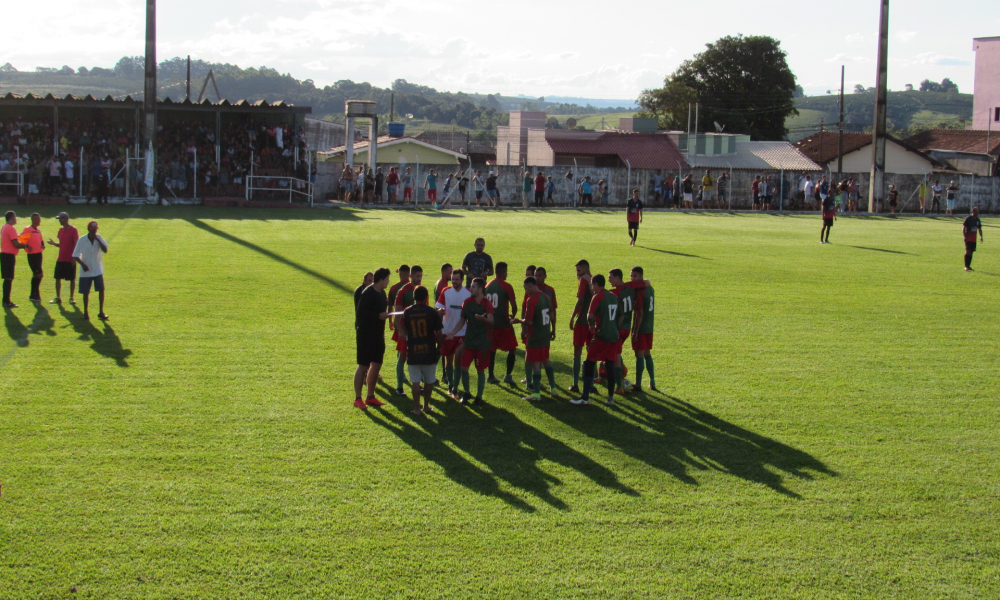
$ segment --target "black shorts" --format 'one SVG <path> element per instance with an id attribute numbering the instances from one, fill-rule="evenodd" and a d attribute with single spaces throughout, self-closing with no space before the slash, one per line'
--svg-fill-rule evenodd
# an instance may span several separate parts
<path id="1" fill-rule="evenodd" d="M 966 248 L 966 252 L 967 254 L 971 254 L 975 252 L 977 248 L 977 242 L 973 241 L 971 242 L 967 241 L 965 242 Z"/>
<path id="2" fill-rule="evenodd" d="M 384 337 L 384 332 L 377 332 L 369 334 L 362 332 L 357 332 L 357 363 L 362 366 L 367 366 L 373 363 L 381 364 L 383 361 L 386 347 Z"/>
<path id="3" fill-rule="evenodd" d="M 34 275 L 40 275 L 43 273 L 42 269 L 43 253 L 34 253 L 32 254 L 27 254 L 27 261 L 30 269 Z"/>
<path id="4" fill-rule="evenodd" d="M 889 202 L 889 206 L 892 207 L 896 207 L 897 205 L 897 201 L 895 200 L 890 200 Z"/>
<path id="5" fill-rule="evenodd" d="M 628 229 L 630 230 L 634 229 L 638 230 L 640 223 L 637 221 L 628 221 Z"/>
<path id="6" fill-rule="evenodd" d="M 76 262 L 69 262 L 57 261 L 55 265 L 54 278 L 55 279 L 72 281 L 76 279 Z"/>
<path id="7" fill-rule="evenodd" d="M 15 276 L 15 271 L 16 257 L 14 254 L 6 253 L 0 253 L 0 279 L 13 280 Z"/>
<path id="8" fill-rule="evenodd" d="M 823 223 L 824 227 L 832 227 L 834 223 L 834 219 L 825 217 L 823 219 Z"/>

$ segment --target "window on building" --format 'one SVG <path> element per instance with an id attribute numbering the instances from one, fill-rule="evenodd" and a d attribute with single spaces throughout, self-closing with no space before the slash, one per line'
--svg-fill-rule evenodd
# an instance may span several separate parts
<path id="1" fill-rule="evenodd" d="M 996 122 L 1000 122 L 1000 107 L 998 107 L 994 109 L 995 113 L 994 114 L 994 121 Z"/>

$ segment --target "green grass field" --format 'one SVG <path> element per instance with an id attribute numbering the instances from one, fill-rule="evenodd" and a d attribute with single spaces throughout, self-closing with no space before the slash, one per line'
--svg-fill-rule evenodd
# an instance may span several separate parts
<path id="1" fill-rule="evenodd" d="M 993 598 L 1000 596 L 1000 464 L 997 307 L 1000 260 L 994 248 L 998 224 L 989 219 L 973 273 L 962 272 L 961 218 L 840 218 L 827 245 L 818 244 L 818 217 L 647 213 L 637 248 L 629 247 L 621 212 L 521 213 L 78 207 L 71 211 L 77 226 L 98 217 L 111 249 L 106 259 L 109 323 L 82 321 L 78 306 L 30 305 L 22 256 L 13 294 L 22 307 L 5 313 L 6 339 L 0 357 L 0 598 Z M 389 407 L 365 413 L 351 407 L 354 348 L 351 292 L 367 269 L 418 263 L 433 276 L 441 263 L 459 261 L 482 234 L 494 259 L 511 263 L 515 288 L 526 263 L 545 265 L 562 302 L 554 354 L 560 386 L 571 384 L 569 320 L 576 259 L 587 257 L 597 272 L 642 265 L 657 288 L 656 373 L 660 392 L 631 395 L 616 408 L 570 406 L 566 392 L 537 406 L 521 400 L 522 390 L 489 385 L 484 408 L 465 408 L 436 395 L 438 413 L 416 418 L 383 388 Z M 56 235 L 55 207 L 43 212 L 45 237 Z"/>

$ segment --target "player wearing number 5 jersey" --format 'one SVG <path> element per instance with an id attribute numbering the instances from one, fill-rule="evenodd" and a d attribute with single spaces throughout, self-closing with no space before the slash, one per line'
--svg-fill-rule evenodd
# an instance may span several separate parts
<path id="1" fill-rule="evenodd" d="M 632 330 L 632 345 L 636 359 L 636 380 L 630 391 L 641 391 L 642 379 L 644 369 L 649 372 L 650 385 L 649 390 L 657 391 L 654 372 L 653 362 L 650 352 L 653 345 L 653 339 L 655 308 L 655 295 L 653 287 L 647 283 L 644 288 L 636 290 L 635 297 L 635 309 Z M 643 281 L 643 267 L 635 266 L 631 272 L 631 282 L 638 282 Z"/>
<path id="2" fill-rule="evenodd" d="M 506 376 L 503 382 L 511 385 L 515 383 L 512 376 L 516 358 L 517 339 L 510 320 L 517 315 L 516 295 L 511 285 L 506 281 L 508 268 L 506 262 L 498 262 L 495 267 L 496 277 L 486 286 L 485 295 L 494 308 L 494 321 L 492 329 L 492 341 L 490 351 L 489 374 L 488 383 L 495 384 L 501 383 L 494 375 L 496 354 L 498 350 L 507 352 L 506 367 Z"/>
<path id="3" fill-rule="evenodd" d="M 544 365 L 551 390 L 555 388 L 554 372 L 549 359 L 549 353 L 553 327 L 552 320 L 552 303 L 548 295 L 540 292 L 535 277 L 527 277 L 524 282 L 525 296 L 522 311 L 522 319 L 513 319 L 514 322 L 522 324 L 522 338 L 526 346 L 526 364 L 530 365 L 528 387 L 531 392 L 525 399 L 533 401 L 540 401 L 541 370 Z"/>
<path id="4" fill-rule="evenodd" d="M 597 361 L 604 362 L 607 374 L 608 396 L 607 405 L 614 405 L 614 393 L 616 382 L 614 371 L 614 365 L 619 337 L 618 326 L 618 317 L 619 305 L 617 297 L 605 290 L 605 279 L 603 275 L 593 275 L 591 285 L 593 295 L 587 316 L 592 339 L 587 347 L 587 355 L 584 366 L 582 398 L 570 401 L 576 405 L 585 405 L 589 403 L 589 397 L 595 377 Z"/>

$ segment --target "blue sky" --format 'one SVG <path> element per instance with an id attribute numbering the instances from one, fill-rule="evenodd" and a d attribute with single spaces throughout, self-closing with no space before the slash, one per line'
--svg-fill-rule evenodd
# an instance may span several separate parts
<path id="1" fill-rule="evenodd" d="M 714 0 L 691 3 L 634 0 L 626 5 L 598 1 L 474 3 L 445 0 L 402 1 L 398 0 L 159 0 L 158 59 L 186 56 L 247 66 L 266 65 L 321 85 L 345 78 L 385 86 L 397 77 L 443 90 L 537 96 L 566 95 L 596 98 L 633 98 L 644 88 L 660 86 L 664 76 L 716 38 L 735 33 L 770 35 L 780 40 L 800 84 L 812 95 L 838 88 L 840 65 L 846 64 L 849 91 L 855 83 L 874 84 L 878 0 L 842 0 L 836 3 Z M 0 63 L 10 62 L 21 71 L 39 67 L 111 66 L 120 56 L 143 54 L 144 3 L 140 0 L 48 0 L 43 7 L 29 2 L 8 2 L 3 9 L 4 21 L 22 25 L 6 28 Z M 949 3 L 895 0 L 890 21 L 890 89 L 902 89 L 904 84 L 950 77 L 965 92 L 972 92 L 973 68 L 972 38 L 1000 35 L 1000 12 L 994 0 L 954 0 Z"/>

